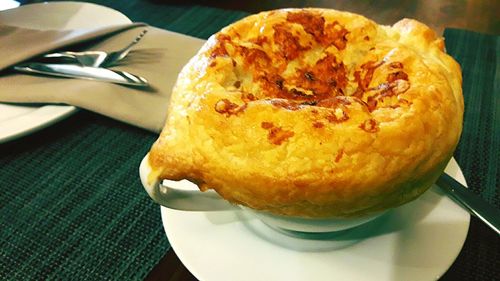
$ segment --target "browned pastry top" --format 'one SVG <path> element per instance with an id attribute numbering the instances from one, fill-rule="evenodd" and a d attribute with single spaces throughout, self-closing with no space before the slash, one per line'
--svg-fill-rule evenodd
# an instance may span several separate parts
<path id="1" fill-rule="evenodd" d="M 165 127 L 150 153 L 149 162 L 154 171 L 152 179 L 188 179 L 198 184 L 202 190 L 213 189 L 230 202 L 278 214 L 307 217 L 335 217 L 358 216 L 397 206 L 415 198 L 426 190 L 443 170 L 459 139 L 463 112 L 460 66 L 444 52 L 443 40 L 425 25 L 414 20 L 404 19 L 392 26 L 379 25 L 359 15 L 327 9 L 284 9 L 252 15 L 230 25 L 211 37 L 200 51 L 183 69 L 174 90 Z"/>

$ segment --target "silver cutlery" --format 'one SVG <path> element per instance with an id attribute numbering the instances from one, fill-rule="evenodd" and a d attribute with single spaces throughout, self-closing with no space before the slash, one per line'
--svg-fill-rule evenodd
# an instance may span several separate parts
<path id="1" fill-rule="evenodd" d="M 28 63 L 15 66 L 14 69 L 21 72 L 32 74 L 40 74 L 60 77 L 73 78 L 100 81 L 139 87 L 149 87 L 148 81 L 144 78 L 127 72 L 97 67 L 84 66 L 69 64 L 55 64 L 33 63 Z"/>
<path id="2" fill-rule="evenodd" d="M 83 66 L 96 67 L 107 67 L 111 66 L 115 64 L 127 56 L 133 46 L 137 44 L 144 36 L 148 30 L 144 29 L 131 43 L 122 49 L 117 51 L 112 52 L 96 51 L 86 51 L 78 52 L 66 51 L 46 54 L 41 57 L 42 60 L 47 61 L 56 60 L 57 62 L 61 62 L 68 61 L 72 63 L 78 63 Z"/>
<path id="3" fill-rule="evenodd" d="M 498 234 L 500 234 L 500 211 L 485 201 L 480 197 L 476 195 L 469 189 L 464 186 L 444 172 L 437 180 L 436 185 L 446 192 L 449 196 L 481 220 Z"/>

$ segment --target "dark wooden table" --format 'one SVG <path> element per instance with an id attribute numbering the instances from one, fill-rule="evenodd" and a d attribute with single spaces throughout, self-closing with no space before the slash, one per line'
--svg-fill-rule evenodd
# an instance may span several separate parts
<path id="1" fill-rule="evenodd" d="M 392 24 L 404 17 L 416 19 L 425 23 L 441 35 L 445 27 L 454 27 L 492 34 L 500 34 L 500 1 L 496 0 L 376 0 L 320 0 L 288 1 L 284 0 L 262 1 L 220 1 L 202 0 L 196 1 L 190 0 L 186 1 L 180 0 L 150 0 L 157 3 L 176 4 L 193 4 L 209 6 L 220 8 L 245 11 L 251 13 L 279 8 L 300 7 L 318 7 L 338 9 L 366 15 L 380 24 Z"/>
<path id="2" fill-rule="evenodd" d="M 287 1 L 283 0 L 267 1 L 183 1 L 151 0 L 157 3 L 174 4 L 194 4 L 227 9 L 239 10 L 254 13 L 266 10 L 291 7 L 322 7 L 348 11 L 371 16 L 370 18 L 381 24 L 392 24 L 404 17 L 420 20 L 434 29 L 438 34 L 442 34 L 445 27 L 453 27 L 496 35 L 500 35 L 500 0 L 403 0 L 399 1 L 389 0 L 381 0 L 377 1 L 367 0 L 307 1 Z M 181 263 L 174 251 L 170 250 L 154 269 L 150 273 L 146 279 L 148 281 L 156 281 L 163 280 L 176 281 L 197 280 Z M 457 280 L 454 271 L 454 267 L 460 267 L 460 256 L 450 270 L 443 276 L 442 280 Z M 487 227 L 473 217 L 471 221 L 471 228 L 483 230 Z M 486 230 L 484 239 L 495 239 L 496 233 Z"/>

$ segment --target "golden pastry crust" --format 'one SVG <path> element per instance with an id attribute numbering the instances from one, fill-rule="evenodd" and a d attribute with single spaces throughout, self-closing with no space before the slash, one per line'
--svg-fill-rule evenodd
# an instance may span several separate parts
<path id="1" fill-rule="evenodd" d="M 150 151 L 149 162 L 153 170 L 152 179 L 190 180 L 198 184 L 201 190 L 213 189 L 230 202 L 277 214 L 304 217 L 349 217 L 365 215 L 400 205 L 414 199 L 428 189 L 441 173 L 451 157 L 460 135 L 462 126 L 463 104 L 460 67 L 444 50 L 444 42 L 427 26 L 414 20 L 404 19 L 391 26 L 381 26 L 359 15 L 333 10 L 312 8 L 275 10 L 250 16 L 232 24 L 211 37 L 200 51 L 183 69 L 174 88 L 166 124 L 159 138 Z"/>

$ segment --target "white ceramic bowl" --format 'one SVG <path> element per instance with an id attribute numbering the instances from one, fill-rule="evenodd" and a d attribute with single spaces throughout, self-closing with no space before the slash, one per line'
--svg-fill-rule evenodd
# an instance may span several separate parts
<path id="1" fill-rule="evenodd" d="M 335 218 L 315 219 L 283 216 L 272 214 L 267 212 L 259 211 L 244 207 L 241 208 L 251 213 L 267 225 L 277 230 L 285 232 L 289 234 L 312 233 L 325 233 L 345 230 L 359 226 L 373 220 L 383 214 L 380 213 L 359 218 L 353 218 L 349 219 L 345 218 Z"/>

